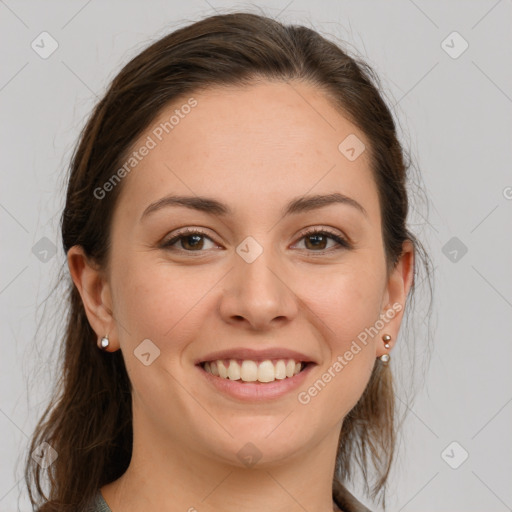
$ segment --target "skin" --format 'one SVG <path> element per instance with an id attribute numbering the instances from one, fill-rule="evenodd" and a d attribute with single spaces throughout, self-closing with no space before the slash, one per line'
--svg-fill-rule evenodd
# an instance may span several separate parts
<path id="1" fill-rule="evenodd" d="M 377 189 L 368 163 L 369 142 L 363 133 L 345 118 L 312 85 L 301 83 L 262 82 L 243 88 L 214 88 L 192 95 L 199 104 L 125 177 L 113 220 L 109 269 L 100 269 L 87 259 L 78 245 L 69 250 L 68 261 L 71 276 L 81 294 L 90 324 L 99 337 L 109 333 L 109 352 L 121 349 L 132 385 L 134 443 L 131 463 L 124 476 L 100 489 L 113 512 L 153 510 L 205 511 L 333 511 L 332 482 L 338 438 L 344 417 L 357 402 L 366 386 L 377 357 L 392 350 L 402 321 L 403 309 L 372 338 L 318 395 L 305 405 L 298 403 L 297 392 L 307 390 L 356 339 L 396 302 L 403 306 L 412 281 L 414 254 L 410 242 L 404 243 L 404 253 L 393 271 L 387 275 Z M 197 374 L 193 361 L 209 352 L 234 347 L 264 348 L 281 347 L 303 351 L 318 363 L 301 389 L 274 400 L 257 403 L 243 402 L 224 396 Z M 209 196 L 227 204 L 235 214 L 223 217 L 177 206 L 159 209 L 141 220 L 142 212 L 152 203 L 170 194 Z M 367 216 L 348 204 L 333 204 L 307 212 L 282 217 L 282 208 L 294 197 L 335 192 L 349 196 L 365 208 Z M 186 237 L 167 250 L 158 244 L 184 227 L 199 228 L 207 233 L 195 250 Z M 318 245 L 304 234 L 314 228 L 327 228 L 352 242 L 352 249 L 344 248 L 328 237 Z M 349 161 L 337 147 L 350 134 L 355 134 L 367 148 L 355 161 Z M 160 349 L 160 356 L 147 367 L 132 353 L 144 339 L 149 339 Z M 235 248 L 248 236 L 252 236 L 264 250 L 251 264 L 238 255 Z M 248 469 L 236 455 L 250 441 L 263 454 L 259 462 Z M 187 100 L 170 104 L 133 147 L 138 148 L 155 127 Z M 385 349 L 382 334 L 391 334 L 391 349 Z"/>

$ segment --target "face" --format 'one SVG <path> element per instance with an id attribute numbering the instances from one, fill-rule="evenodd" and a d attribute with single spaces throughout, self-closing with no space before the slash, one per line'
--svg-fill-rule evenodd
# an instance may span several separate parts
<path id="1" fill-rule="evenodd" d="M 392 306 L 395 295 L 386 269 L 378 194 L 369 164 L 369 141 L 311 85 L 265 82 L 242 88 L 217 88 L 191 95 L 197 103 L 192 108 L 182 108 L 188 97 L 166 108 L 132 148 L 151 147 L 124 179 L 112 224 L 107 296 L 113 314 L 108 329 L 113 345 L 121 349 L 133 388 L 134 421 L 142 439 L 144 434 L 205 457 L 243 465 L 240 449 L 251 442 L 264 461 L 270 464 L 314 449 L 324 437 L 338 433 L 345 415 L 357 402 L 365 388 L 378 355 L 384 354 L 382 333 L 397 334 L 399 313 L 375 337 L 365 335 Z M 232 366 L 231 380 L 208 374 L 199 362 L 237 359 L 247 377 L 265 359 L 308 363 L 298 375 L 267 382 L 236 382 L 237 368 Z M 366 149 L 360 155 L 337 148 L 349 135 L 357 154 L 365 143 Z M 161 129 L 177 108 L 172 129 Z M 161 201 L 172 196 L 188 196 L 188 201 Z M 312 200 L 313 196 L 328 196 L 328 200 Z"/>

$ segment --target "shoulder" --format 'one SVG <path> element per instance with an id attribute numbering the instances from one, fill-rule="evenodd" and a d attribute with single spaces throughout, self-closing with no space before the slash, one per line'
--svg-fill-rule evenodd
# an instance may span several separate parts
<path id="1" fill-rule="evenodd" d="M 364 504 L 357 500 L 353 494 L 349 492 L 347 488 L 338 481 L 334 480 L 333 485 L 333 499 L 337 506 L 344 512 L 373 512 L 364 505 Z"/>
<path id="2" fill-rule="evenodd" d="M 108 505 L 104 499 L 99 489 L 98 489 L 95 494 L 91 501 L 90 505 L 85 512 L 112 512 Z"/>

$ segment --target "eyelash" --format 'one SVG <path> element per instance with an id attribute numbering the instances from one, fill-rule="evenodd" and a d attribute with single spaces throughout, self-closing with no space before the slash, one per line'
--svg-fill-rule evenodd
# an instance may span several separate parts
<path id="1" fill-rule="evenodd" d="M 316 251 L 305 249 L 309 252 L 322 255 L 328 253 L 342 249 L 351 249 L 352 247 L 350 243 L 343 237 L 324 228 L 313 229 L 302 234 L 299 240 L 318 234 L 326 235 L 337 243 L 338 247 Z M 171 247 L 177 242 L 192 235 L 200 235 L 214 242 L 206 233 L 198 229 L 185 228 L 179 232 L 169 240 L 163 242 L 160 246 L 161 248 L 169 250 L 177 250 Z M 184 249 L 176 249 L 179 251 L 190 253 L 198 252 L 197 253 L 205 252 L 204 250 L 192 251 Z"/>

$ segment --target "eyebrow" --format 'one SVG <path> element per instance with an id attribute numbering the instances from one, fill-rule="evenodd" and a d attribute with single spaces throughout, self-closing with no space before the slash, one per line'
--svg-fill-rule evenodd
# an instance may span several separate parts
<path id="1" fill-rule="evenodd" d="M 233 210 L 227 205 L 215 199 L 202 196 L 190 196 L 168 195 L 149 205 L 144 211 L 140 220 L 153 213 L 167 207 L 180 206 L 222 217 L 233 215 Z M 333 204 L 344 204 L 354 208 L 367 217 L 369 217 L 364 207 L 357 201 L 347 196 L 340 193 L 331 193 L 333 194 L 321 195 L 300 196 L 291 200 L 283 209 L 282 216 L 307 212 L 321 208 Z"/>

